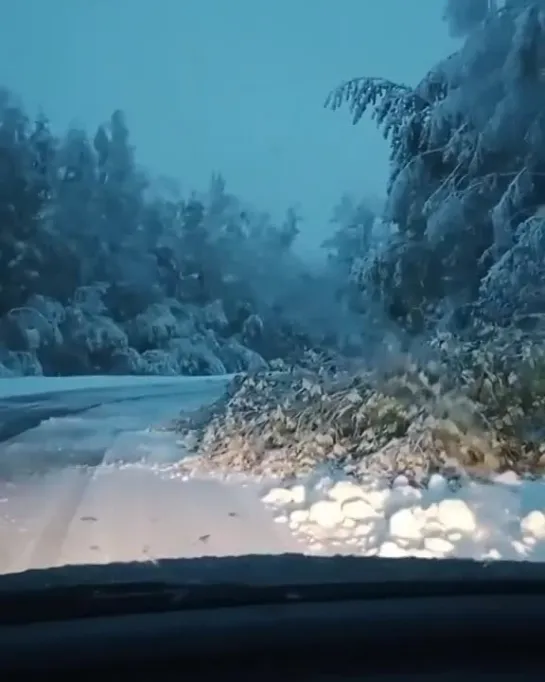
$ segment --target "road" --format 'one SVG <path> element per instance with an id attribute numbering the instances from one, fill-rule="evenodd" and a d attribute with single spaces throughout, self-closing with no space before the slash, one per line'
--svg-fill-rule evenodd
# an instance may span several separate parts
<path id="1" fill-rule="evenodd" d="M 191 409 L 216 398 L 222 392 L 226 380 L 216 379 L 198 382 L 175 379 L 158 385 L 143 382 L 136 386 L 59 390 L 43 394 L 0 398 L 0 575 L 35 568 L 72 564 L 134 561 L 154 562 L 162 558 L 240 555 L 254 553 L 276 554 L 303 550 L 286 528 L 277 524 L 261 502 L 258 488 L 221 482 L 217 479 L 185 481 L 176 474 L 175 463 L 182 453 L 173 433 L 150 431 L 149 427 L 170 420 L 182 408 Z"/>

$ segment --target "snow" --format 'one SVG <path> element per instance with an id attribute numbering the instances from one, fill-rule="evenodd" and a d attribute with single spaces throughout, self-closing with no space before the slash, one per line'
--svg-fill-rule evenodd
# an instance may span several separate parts
<path id="1" fill-rule="evenodd" d="M 176 415 L 184 405 L 188 410 L 217 397 L 228 377 L 141 378 L 137 377 L 80 377 L 53 379 L 31 377 L 23 379 L 5 379 L 0 382 L 0 396 L 36 396 L 47 392 L 104 389 L 110 399 L 116 390 L 123 399 L 104 403 L 80 415 L 53 418 L 0 445 L 2 462 L 25 463 L 32 471 L 36 458 L 57 462 L 47 484 L 34 481 L 7 489 L 1 511 L 17 510 L 15 526 L 42 528 L 46 508 L 51 508 L 51 518 L 58 519 L 57 505 L 79 478 L 69 472 L 97 454 L 100 462 L 70 526 L 70 541 L 65 539 L 61 551 L 77 564 L 79 552 L 103 562 L 140 556 L 144 535 L 148 554 L 182 556 L 289 551 L 321 555 L 346 554 L 363 556 L 545 561 L 545 480 L 523 480 L 508 472 L 486 483 L 465 481 L 455 488 L 439 475 L 433 476 L 426 489 L 416 489 L 401 475 L 391 486 L 375 478 L 361 482 L 317 473 L 286 486 L 276 481 L 237 476 L 201 478 L 183 473 L 178 465 L 183 453 L 177 435 L 149 428 Z M 93 532 L 103 537 L 99 543 L 78 535 L 92 532 L 89 524 L 76 523 L 78 517 L 97 517 Z M 3 552 L 15 556 L 10 548 L 14 530 L 0 542 Z M 89 546 L 109 547 L 100 557 Z M 150 477 L 165 483 L 152 484 Z M 238 504 L 241 510 L 232 516 Z"/>
<path id="2" fill-rule="evenodd" d="M 163 386 L 188 385 L 202 383 L 223 384 L 230 380 L 234 375 L 209 376 L 193 376 L 189 377 L 183 376 L 128 376 L 106 375 L 94 375 L 90 376 L 51 377 L 37 376 L 11 377 L 4 378 L 0 377 L 0 398 L 36 395 L 62 391 L 135 387 L 136 390 L 151 386 Z"/>
<path id="3" fill-rule="evenodd" d="M 434 475 L 425 490 L 415 489 L 402 475 L 390 486 L 373 479 L 359 485 L 349 480 L 322 478 L 290 487 L 271 487 L 261 500 L 271 509 L 277 523 L 287 524 L 295 536 L 303 540 L 314 553 L 325 554 L 337 553 L 382 557 L 459 558 L 545 561 L 545 480 L 527 481 L 507 473 L 488 483 L 469 482 L 456 491 L 452 490 L 444 478 Z"/>

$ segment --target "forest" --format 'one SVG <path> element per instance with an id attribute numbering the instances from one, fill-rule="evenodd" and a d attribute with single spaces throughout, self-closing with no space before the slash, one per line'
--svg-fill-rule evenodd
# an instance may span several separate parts
<path id="1" fill-rule="evenodd" d="M 61 139 L 53 137 L 48 120 L 30 121 L 11 93 L 0 93 L 0 273 L 0 375 L 67 375 L 90 374 L 197 375 L 232 373 L 303 361 L 305 355 L 358 347 L 359 314 L 354 309 L 347 274 L 356 255 L 365 250 L 361 235 L 369 242 L 380 237 L 379 220 L 367 207 L 343 196 L 331 220 L 337 224 L 324 247 L 328 256 L 323 265 L 307 264 L 293 250 L 301 221 L 294 207 L 287 207 L 282 224 L 274 224 L 269 216 L 228 192 L 223 176 L 214 173 L 205 191 L 182 198 L 164 190 L 138 166 L 124 114 L 119 110 L 91 136 L 81 130 L 71 130 Z"/>
<path id="2" fill-rule="evenodd" d="M 301 226 L 297 210 L 287 206 L 283 222 L 275 223 L 266 212 L 231 194 L 222 175 L 212 175 L 208 189 L 177 198 L 159 189 L 138 164 L 128 124 L 121 109 L 93 133 L 75 129 L 55 138 L 47 119 L 30 120 L 13 94 L 3 90 L 0 99 L 0 376 L 102 374 L 189 375 L 241 373 L 227 399 L 214 407 L 205 423 L 192 425 L 208 458 L 228 458 L 233 439 L 260 455 L 249 467 L 275 467 L 263 454 L 293 445 L 307 463 L 322 459 L 332 450 L 354 469 L 386 466 L 420 476 L 461 464 L 477 471 L 513 467 L 529 472 L 541 467 L 545 388 L 543 317 L 545 310 L 545 0 L 446 0 L 444 26 L 459 42 L 459 48 L 412 85 L 364 75 L 324 92 L 325 106 L 356 123 L 370 114 L 389 144 L 391 168 L 383 213 L 377 215 L 364 201 L 345 196 L 332 208 L 331 235 L 324 244 L 324 264 L 307 264 L 294 248 Z M 255 424 L 254 412 L 234 409 L 242 400 L 256 400 L 269 419 Z"/>

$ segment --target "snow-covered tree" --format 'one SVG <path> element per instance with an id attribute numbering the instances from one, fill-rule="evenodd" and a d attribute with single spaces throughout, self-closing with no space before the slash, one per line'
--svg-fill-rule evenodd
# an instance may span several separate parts
<path id="1" fill-rule="evenodd" d="M 0 316 L 14 306 L 21 305 L 36 289 L 36 284 L 44 267 L 55 272 L 56 263 L 51 260 L 47 263 L 43 262 L 39 245 L 48 250 L 50 244 L 50 235 L 40 230 L 40 224 L 46 211 L 51 191 L 50 165 L 54 150 L 54 142 L 46 120 L 42 119 L 32 123 L 6 90 L 1 90 L 0 95 L 0 309 Z"/>
<path id="2" fill-rule="evenodd" d="M 301 217 L 293 206 L 278 223 L 230 193 L 222 175 L 214 173 L 206 190 L 184 196 L 152 186 L 138 165 L 125 116 L 118 110 L 90 138 L 84 130 L 72 129 L 59 139 L 53 137 L 45 117 L 31 123 L 9 93 L 0 95 L 0 345 L 0 372 L 59 373 L 123 372 L 151 374 L 238 371 L 278 357 L 293 358 L 314 343 L 309 340 L 309 314 L 293 303 L 303 290 L 307 269 L 291 248 L 299 233 Z M 313 323 L 314 339 L 320 338 Z"/>
<path id="3" fill-rule="evenodd" d="M 377 262 L 371 264 L 371 276 L 366 278 L 398 319 L 416 318 L 421 322 L 432 311 L 438 312 L 446 301 L 456 304 L 477 303 L 483 312 L 493 314 L 489 304 L 491 279 L 486 277 L 492 268 L 512 267 L 521 260 L 505 257 L 525 236 L 527 221 L 545 201 L 545 3 L 541 0 L 507 0 L 500 6 L 486 1 L 449 0 L 445 16 L 452 31 L 465 38 L 459 50 L 432 68 L 415 87 L 393 83 L 385 79 L 359 78 L 339 86 L 328 98 L 327 105 L 335 109 L 347 103 L 356 123 L 369 108 L 390 144 L 392 166 L 385 217 L 397 225 L 399 232 Z M 509 295 L 507 290 L 493 294 L 494 300 Z"/>
<path id="4" fill-rule="evenodd" d="M 364 201 L 356 202 L 350 195 L 344 195 L 334 209 L 331 221 L 335 229 L 333 235 L 324 241 L 323 246 L 328 252 L 329 259 L 349 271 L 357 258 L 365 257 L 371 247 L 373 236 L 373 230 L 376 216 Z"/>

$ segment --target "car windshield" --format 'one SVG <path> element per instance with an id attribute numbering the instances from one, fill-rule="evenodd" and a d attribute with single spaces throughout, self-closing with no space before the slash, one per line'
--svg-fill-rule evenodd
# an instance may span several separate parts
<path id="1" fill-rule="evenodd" d="M 54 566 L 256 554 L 438 559 L 545 561 L 545 91 L 545 0 L 342 0 L 194 0 L 3 0 L 0 27 L 0 399 L 0 574 Z"/>

